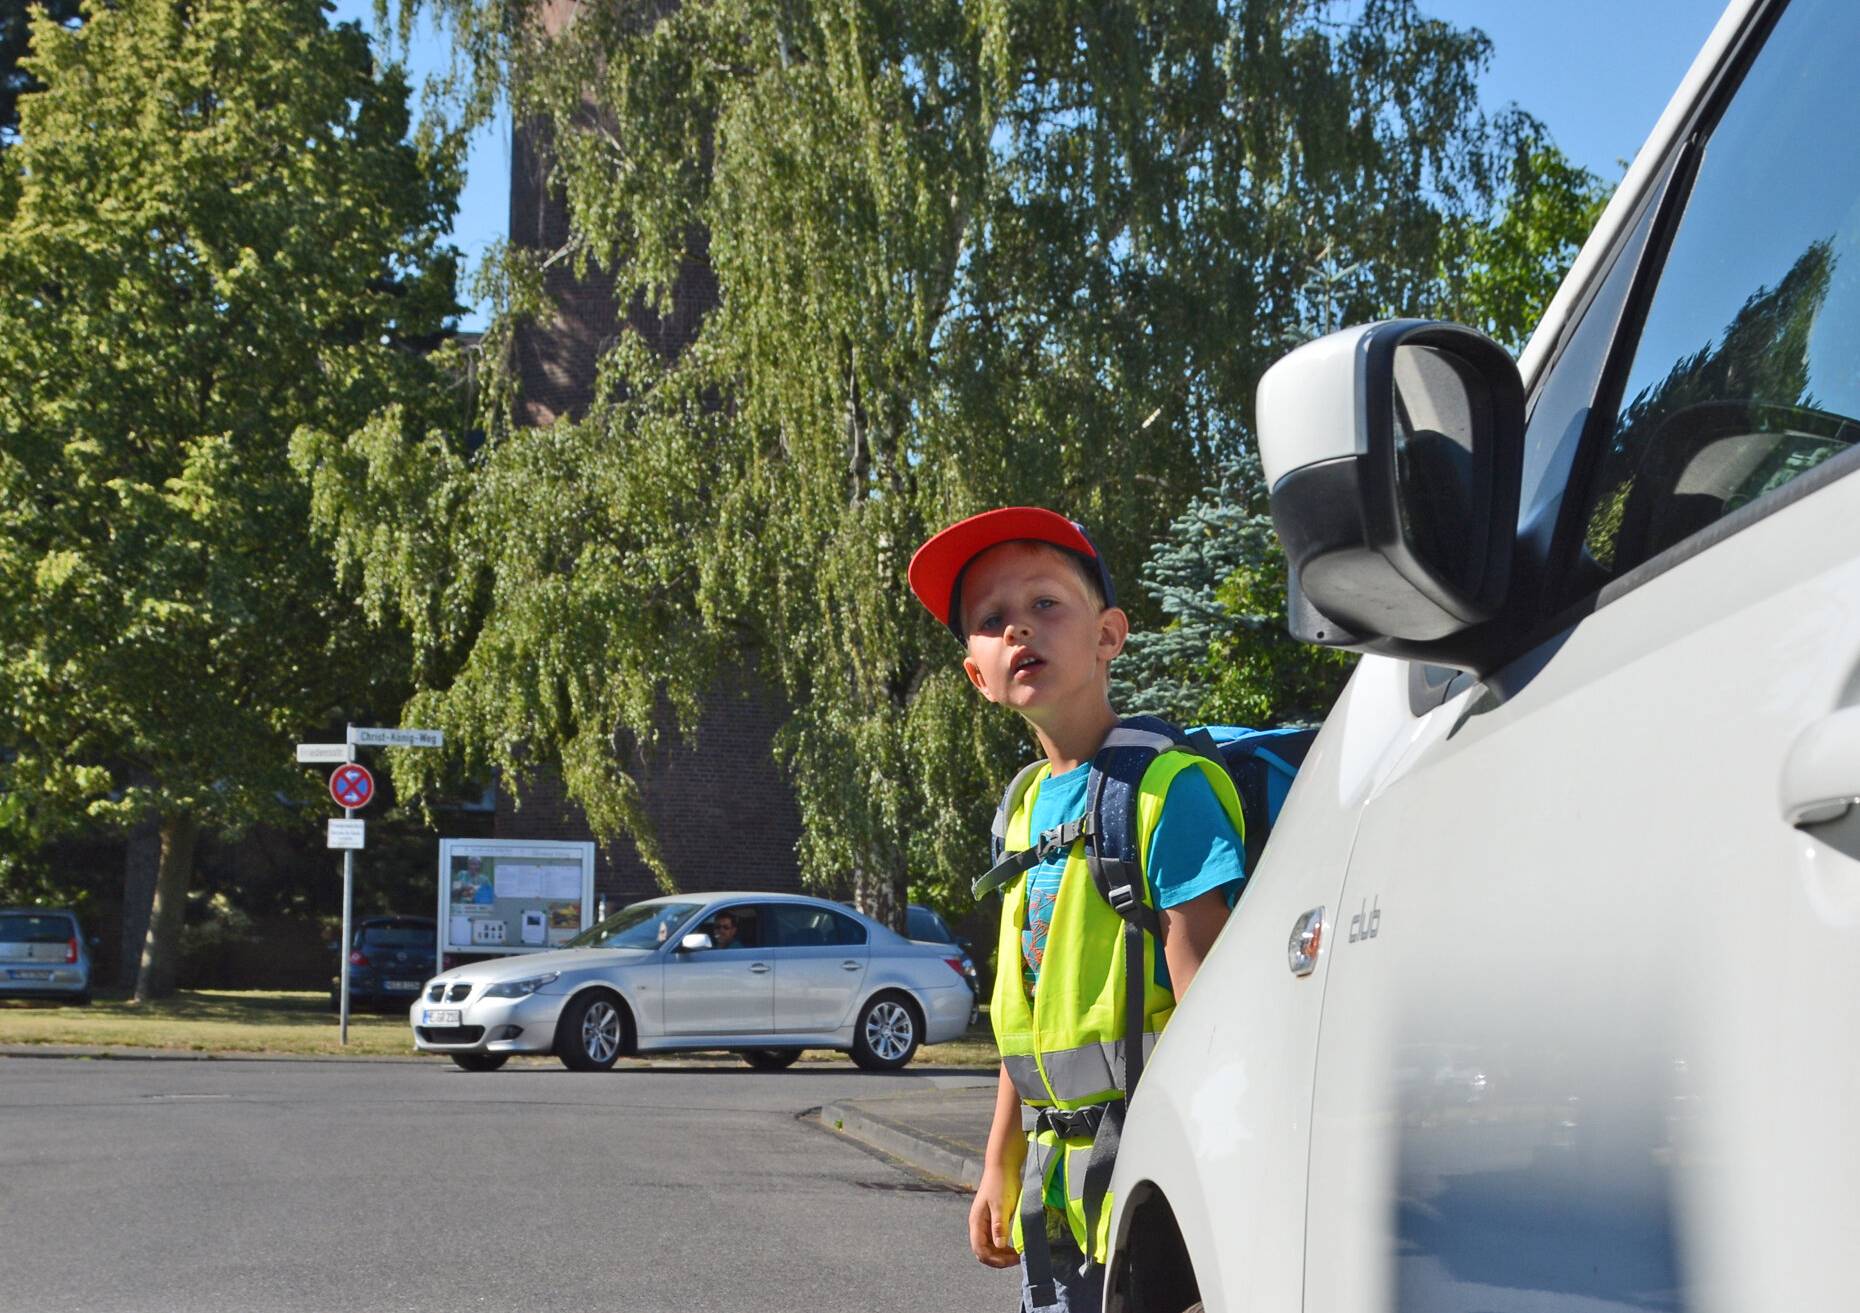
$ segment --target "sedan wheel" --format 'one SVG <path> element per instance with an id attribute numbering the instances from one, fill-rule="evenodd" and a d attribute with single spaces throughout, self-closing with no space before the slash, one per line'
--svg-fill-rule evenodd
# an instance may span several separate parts
<path id="1" fill-rule="evenodd" d="M 856 1026 L 852 1054 L 855 1063 L 864 1069 L 878 1071 L 895 1070 L 907 1065 L 921 1041 L 920 1027 L 914 1009 L 900 995 L 878 995 L 866 1005 Z"/>
<path id="2" fill-rule="evenodd" d="M 615 1000 L 605 993 L 583 994 L 572 1001 L 562 1014 L 557 1031 L 557 1053 L 566 1067 L 579 1071 L 605 1071 L 613 1066 L 622 1049 L 625 1035 L 625 1021 Z"/>

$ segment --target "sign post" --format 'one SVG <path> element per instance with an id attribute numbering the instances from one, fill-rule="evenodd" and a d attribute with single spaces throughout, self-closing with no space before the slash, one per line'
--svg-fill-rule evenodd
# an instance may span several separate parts
<path id="1" fill-rule="evenodd" d="M 329 779 L 330 796 L 345 811 L 343 820 L 329 820 L 327 847 L 343 849 L 342 929 L 340 947 L 339 1042 L 346 1047 L 350 1012 L 350 956 L 353 951 L 352 928 L 354 853 L 365 844 L 364 822 L 354 819 L 355 811 L 371 802 L 374 792 L 373 774 L 353 760 L 356 746 L 443 747 L 442 731 L 348 726 L 342 744 L 297 744 L 297 760 L 302 763 L 340 763 Z"/>

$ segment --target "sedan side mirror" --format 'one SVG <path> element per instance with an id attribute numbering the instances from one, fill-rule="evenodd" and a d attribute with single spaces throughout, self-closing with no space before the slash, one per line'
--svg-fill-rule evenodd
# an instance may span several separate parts
<path id="1" fill-rule="evenodd" d="M 1317 644 L 1478 668 L 1477 644 L 1463 637 L 1498 614 L 1507 600 L 1521 478 L 1524 419 L 1523 387 L 1514 363 L 1502 347 L 1471 328 L 1433 321 L 1397 320 L 1335 332 L 1286 355 L 1262 377 L 1257 398 L 1259 445 L 1274 521 L 1289 561 L 1289 626 L 1294 637 Z"/>
<path id="2" fill-rule="evenodd" d="M 713 948 L 713 941 L 708 933 L 694 932 L 683 936 L 679 946 L 679 951 L 692 951 L 709 950 Z"/>

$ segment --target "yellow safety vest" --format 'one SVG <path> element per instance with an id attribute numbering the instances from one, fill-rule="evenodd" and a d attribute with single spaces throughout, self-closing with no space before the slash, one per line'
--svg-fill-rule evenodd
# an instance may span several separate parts
<path id="1" fill-rule="evenodd" d="M 1062 873 L 1035 994 L 1030 1000 L 1022 971 L 1021 934 L 1026 927 L 1027 873 L 1005 886 L 990 1018 L 1001 1058 L 1025 1105 L 1033 1109 L 1076 1110 L 1121 1099 L 1126 1024 L 1124 919 L 1099 893 L 1090 874 L 1082 838 L 1071 844 Z M 1098 1212 L 1096 1233 L 1088 1239 L 1084 1186 L 1093 1133 L 1067 1135 L 1045 1128 L 1030 1130 L 1027 1188 L 1045 1190 L 1063 1165 L 1067 1187 L 1066 1214 L 1080 1252 L 1101 1263 L 1106 1258 L 1111 1207 L 1108 1195 Z M 1169 786 L 1182 769 L 1200 766 L 1238 831 L 1245 825 L 1232 781 L 1220 767 L 1191 752 L 1170 750 L 1159 753 L 1142 775 L 1137 790 L 1137 854 L 1144 865 Z M 1155 982 L 1156 937 L 1143 934 L 1144 1027 L 1141 1039 L 1146 1057 L 1175 1008 L 1175 995 Z M 1032 847 L 1031 823 L 1034 801 L 1051 767 L 1039 768 L 1006 825 L 1005 850 L 1018 853 Z M 1024 1250 L 1019 1209 L 1012 1242 Z M 1150 898 L 1147 877 L 1137 882 L 1146 906 Z"/>

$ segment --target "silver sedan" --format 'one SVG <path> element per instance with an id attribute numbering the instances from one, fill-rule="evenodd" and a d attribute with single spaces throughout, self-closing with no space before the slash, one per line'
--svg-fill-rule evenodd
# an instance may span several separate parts
<path id="1" fill-rule="evenodd" d="M 713 893 L 662 897 L 628 905 L 557 950 L 474 962 L 429 980 L 409 1012 L 417 1049 L 449 1055 L 464 1070 L 494 1071 L 516 1053 L 555 1053 L 571 1070 L 608 1070 L 622 1053 L 733 1050 L 758 1069 L 788 1067 L 805 1048 L 839 1048 L 868 1070 L 894 1070 L 908 1063 L 920 1045 L 948 1041 L 964 1034 L 975 1001 L 954 948 L 913 942 L 843 905 L 805 896 L 756 893 Z"/>

